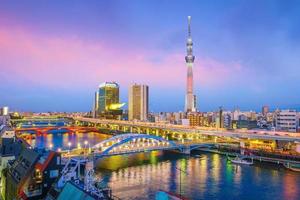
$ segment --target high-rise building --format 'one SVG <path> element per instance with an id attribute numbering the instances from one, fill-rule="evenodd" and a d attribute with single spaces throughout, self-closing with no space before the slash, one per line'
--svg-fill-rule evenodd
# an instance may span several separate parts
<path id="1" fill-rule="evenodd" d="M 105 118 L 120 119 L 122 115 L 122 112 L 121 107 L 125 104 L 119 103 L 119 85 L 115 82 L 105 82 L 101 84 L 100 83 L 98 90 L 95 94 L 95 102 L 94 106 L 95 114 L 96 117 Z"/>
<path id="2" fill-rule="evenodd" d="M 266 105 L 262 107 L 262 115 L 264 116 L 268 115 L 266 114 L 269 113 L 269 106 L 266 106 Z"/>
<path id="3" fill-rule="evenodd" d="M 96 90 L 94 99 L 93 112 L 93 117 L 96 118 L 97 118 L 98 114 L 99 104 L 99 91 L 97 91 Z"/>
<path id="4" fill-rule="evenodd" d="M 216 118 L 216 128 L 223 128 L 224 126 L 223 115 L 223 111 L 222 107 L 220 107 Z"/>
<path id="5" fill-rule="evenodd" d="M 195 57 L 193 54 L 193 44 L 191 34 L 191 16 L 188 16 L 188 36 L 186 45 L 187 47 L 187 54 L 185 57 L 186 64 L 188 69 L 187 70 L 187 88 L 185 102 L 185 111 L 188 112 L 195 112 L 196 110 L 196 97 L 193 93 L 193 65 Z"/>
<path id="6" fill-rule="evenodd" d="M 141 85 L 135 84 L 130 87 L 129 91 L 128 112 L 128 116 L 129 120 L 137 120 L 146 121 L 147 119 L 149 108 L 149 87 L 146 85 Z"/>

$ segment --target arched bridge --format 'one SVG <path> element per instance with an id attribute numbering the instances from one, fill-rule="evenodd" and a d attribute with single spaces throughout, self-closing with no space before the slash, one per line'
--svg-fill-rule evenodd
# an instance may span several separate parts
<path id="1" fill-rule="evenodd" d="M 201 147 L 208 147 L 213 145 L 207 141 L 188 143 L 177 142 L 165 139 L 165 138 L 157 136 L 145 134 L 139 134 L 130 133 L 124 134 L 114 136 L 95 145 L 89 148 L 89 152 L 84 149 L 75 149 L 67 151 L 62 155 L 68 157 L 78 157 L 87 156 L 86 154 L 92 156 L 97 159 L 104 156 L 118 155 L 134 153 L 151 151 L 158 150 L 175 150 L 185 154 L 189 154 L 191 150 Z"/>
<path id="2" fill-rule="evenodd" d="M 178 144 L 177 144 L 173 141 L 169 141 L 161 137 L 156 136 L 152 135 L 140 134 L 134 134 L 130 133 L 128 134 L 123 134 L 112 137 L 97 144 L 92 147 L 93 148 L 95 153 L 100 155 L 103 156 L 111 154 L 120 154 L 134 152 L 139 152 L 152 150 L 169 149 L 176 149 L 178 148 Z"/>

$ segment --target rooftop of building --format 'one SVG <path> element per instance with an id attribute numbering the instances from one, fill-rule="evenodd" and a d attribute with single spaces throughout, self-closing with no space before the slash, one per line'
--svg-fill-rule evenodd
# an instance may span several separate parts
<path id="1" fill-rule="evenodd" d="M 115 82 L 104 82 L 100 84 L 99 87 L 99 88 L 106 87 L 110 87 L 119 88 L 119 84 Z"/>
<path id="2" fill-rule="evenodd" d="M 32 169 L 34 165 L 37 161 L 39 158 L 39 154 L 35 151 L 32 149 L 30 149 L 24 148 L 19 157 L 15 160 L 11 162 L 9 169 L 9 171 L 8 171 L 12 177 L 13 177 L 16 182 L 20 182 Z"/>
<path id="3" fill-rule="evenodd" d="M 64 200 L 68 199 L 77 200 L 94 200 L 95 198 L 90 194 L 85 191 L 81 188 L 75 184 L 71 182 L 67 182 L 60 193 L 57 198 L 57 200 Z"/>

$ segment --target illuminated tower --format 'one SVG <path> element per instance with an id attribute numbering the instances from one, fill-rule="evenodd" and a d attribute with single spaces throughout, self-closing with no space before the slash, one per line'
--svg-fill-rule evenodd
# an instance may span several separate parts
<path id="1" fill-rule="evenodd" d="M 191 34 L 191 16 L 188 16 L 188 30 L 187 47 L 187 56 L 186 54 L 185 59 L 187 66 L 187 88 L 185 102 L 185 111 L 188 112 L 195 112 L 196 110 L 196 97 L 193 93 L 193 65 L 195 57 L 193 54 L 193 44 Z"/>

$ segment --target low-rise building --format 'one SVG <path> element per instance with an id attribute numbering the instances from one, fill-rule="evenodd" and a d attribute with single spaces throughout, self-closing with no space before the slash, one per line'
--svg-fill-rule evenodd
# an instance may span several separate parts
<path id="1" fill-rule="evenodd" d="M 276 130 L 281 131 L 296 132 L 298 128 L 299 122 L 298 116 L 296 111 L 294 110 L 282 110 L 276 113 Z"/>
<path id="2" fill-rule="evenodd" d="M 49 151 L 37 152 L 36 150 L 25 148 L 21 153 L 19 157 L 12 161 L 8 163 L 6 170 L 4 171 L 4 175 L 6 178 L 4 187 L 2 195 L 3 199 L 7 200 L 16 199 L 43 199 L 46 195 L 54 182 L 56 181 L 61 169 L 61 165 L 60 162 L 61 158 L 59 153 L 53 151 Z"/>

